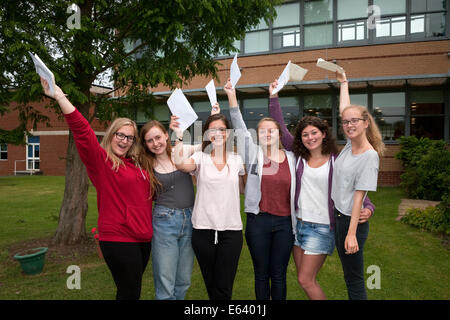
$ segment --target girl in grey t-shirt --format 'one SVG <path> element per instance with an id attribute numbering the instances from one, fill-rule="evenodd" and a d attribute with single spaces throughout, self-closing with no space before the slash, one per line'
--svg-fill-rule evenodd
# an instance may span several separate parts
<path id="1" fill-rule="evenodd" d="M 364 199 L 369 191 L 376 191 L 379 165 L 379 157 L 384 153 L 384 145 L 378 128 L 373 118 L 365 107 L 351 105 L 346 75 L 337 73 L 337 78 L 341 85 L 340 90 L 340 112 L 342 128 L 347 139 L 347 143 L 335 161 L 332 186 L 332 197 L 335 207 L 336 228 L 335 233 L 336 246 L 343 268 L 349 299 L 367 299 L 365 288 L 364 276 L 363 247 L 368 235 L 369 227 L 367 219 L 360 219 L 360 213 Z"/>

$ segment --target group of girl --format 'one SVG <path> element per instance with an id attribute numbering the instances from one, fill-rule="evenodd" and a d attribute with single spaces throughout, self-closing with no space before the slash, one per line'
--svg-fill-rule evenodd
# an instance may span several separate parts
<path id="1" fill-rule="evenodd" d="M 240 193 L 245 193 L 245 210 L 247 217 L 245 235 L 253 263 L 256 299 L 286 300 L 286 274 L 291 252 L 293 252 L 299 283 L 310 299 L 326 299 L 325 294 L 317 282 L 316 277 L 327 256 L 332 254 L 336 246 L 340 258 L 350 299 L 366 299 L 363 263 L 363 247 L 368 234 L 368 221 L 375 208 L 366 195 L 368 191 L 376 191 L 379 160 L 384 148 L 377 126 L 365 107 L 351 105 L 345 74 L 336 74 L 340 84 L 340 112 L 342 128 L 348 141 L 338 156 L 336 143 L 326 122 L 316 117 L 305 117 L 300 120 L 293 135 L 286 129 L 277 95 L 271 93 L 277 85 L 276 79 L 270 86 L 269 118 L 263 118 L 257 125 L 258 145 L 253 139 L 244 122 L 230 81 L 223 87 L 230 104 L 230 118 L 238 141 L 236 154 L 229 140 L 231 126 L 217 104 L 212 108 L 211 115 L 203 125 L 203 144 L 193 146 L 183 143 L 183 132 L 179 130 L 176 114 L 172 116 L 170 126 L 177 136 L 174 150 L 171 145 L 169 134 L 161 123 L 153 120 L 144 125 L 139 136 L 135 122 L 125 118 L 117 118 L 109 125 L 101 144 L 87 121 L 76 109 L 57 85 L 53 97 L 59 105 L 72 132 L 80 157 L 97 192 L 99 244 L 117 288 L 116 299 L 139 299 L 142 279 L 151 252 L 156 299 L 183 299 L 189 287 L 195 254 L 200 267 L 209 298 L 213 300 L 230 299 L 243 242 L 240 208 Z M 46 94 L 50 95 L 48 84 L 41 79 Z M 195 194 L 191 176 L 195 177 L 197 189 Z"/>

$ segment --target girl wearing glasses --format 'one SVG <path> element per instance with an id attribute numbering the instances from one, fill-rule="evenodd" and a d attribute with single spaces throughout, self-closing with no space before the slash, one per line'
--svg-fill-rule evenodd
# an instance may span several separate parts
<path id="1" fill-rule="evenodd" d="M 138 162 L 137 129 L 136 125 L 132 120 L 125 118 L 118 118 L 113 121 L 106 131 L 105 135 L 100 145 L 94 132 L 87 121 L 65 96 L 61 89 L 56 86 L 54 96 L 50 95 L 48 82 L 41 77 L 41 83 L 44 89 L 45 94 L 55 99 L 59 105 L 72 132 L 79 155 L 86 168 L 89 177 L 97 191 L 98 221 L 99 240 L 101 251 L 117 287 L 116 300 L 136 299 L 140 298 L 142 276 L 149 260 L 153 230 L 151 213 L 152 207 L 151 187 L 148 172 L 141 169 Z"/>
<path id="2" fill-rule="evenodd" d="M 152 264 L 156 300 L 183 300 L 190 285 L 194 259 L 194 254 L 191 243 L 192 231 L 192 224 L 191 220 L 195 197 L 193 184 L 191 175 L 177 169 L 174 162 L 172 148 L 166 128 L 159 121 L 153 120 L 148 122 L 141 128 L 140 135 L 141 151 L 139 156 L 140 162 L 149 173 L 154 199 L 153 213 Z M 184 152 L 189 155 L 201 150 L 201 144 L 195 146 L 185 145 Z M 174 131 L 178 130 L 177 116 L 171 115 L 170 128 Z M 217 109 L 213 108 L 211 114 L 217 113 Z"/>
<path id="3" fill-rule="evenodd" d="M 367 299 L 364 276 L 363 248 L 369 232 L 369 224 L 366 219 L 361 219 L 360 210 L 368 191 L 376 191 L 379 166 L 379 157 L 383 156 L 384 146 L 380 133 L 376 123 L 371 115 L 365 107 L 351 105 L 347 80 L 345 74 L 337 73 L 337 78 L 340 83 L 340 104 L 339 108 L 342 127 L 347 139 L 347 143 L 335 161 L 335 169 L 333 173 L 332 200 L 334 200 L 335 208 L 336 230 L 335 236 L 337 249 L 342 265 L 349 298 L 363 300 Z"/>
<path id="4" fill-rule="evenodd" d="M 192 218 L 193 229 L 192 234 L 192 246 L 201 270 L 207 291 L 210 300 L 232 300 L 232 290 L 243 242 L 242 233 L 242 223 L 240 213 L 240 191 L 244 189 L 243 178 L 245 171 L 241 157 L 230 150 L 233 144 L 227 142 L 230 127 L 227 118 L 220 114 L 214 114 L 207 119 L 203 127 L 203 136 L 202 151 L 194 153 L 190 158 L 183 150 L 182 131 L 176 130 L 177 138 L 175 150 L 175 162 L 177 169 L 186 172 L 191 172 L 195 175 L 197 183 L 197 189 Z"/>
<path id="5" fill-rule="evenodd" d="M 280 141 L 281 133 L 279 124 L 273 118 L 264 118 L 260 120 L 257 126 L 259 145 L 255 143 L 243 120 L 242 115 L 239 109 L 235 91 L 228 80 L 224 88 L 229 100 L 231 120 L 238 136 L 238 151 L 246 161 L 247 172 L 248 176 L 245 191 L 245 211 L 247 215 L 247 219 L 245 235 L 254 266 L 255 290 L 256 300 L 286 300 L 286 274 L 294 239 L 292 224 L 295 219 L 294 201 L 295 189 L 295 158 L 291 152 L 284 150 Z"/>
<path id="6" fill-rule="evenodd" d="M 294 227 L 295 231 L 295 238 L 293 254 L 297 272 L 297 278 L 300 285 L 311 300 L 317 300 L 326 299 L 326 295 L 321 288 L 316 278 L 328 255 L 332 255 L 335 245 L 334 232 L 335 226 L 333 202 L 331 198 L 331 191 L 334 160 L 337 154 L 337 147 L 327 122 L 315 116 L 307 116 L 301 119 L 296 126 L 294 135 L 289 132 L 286 126 L 277 94 L 271 95 L 278 84 L 276 79 L 269 87 L 270 96 L 269 111 L 271 116 L 279 122 L 282 129 L 282 142 L 286 149 L 293 151 L 297 159 L 296 166 L 295 206 L 296 218 Z M 361 214 L 368 217 L 374 209 L 373 205 L 367 197 Z"/>

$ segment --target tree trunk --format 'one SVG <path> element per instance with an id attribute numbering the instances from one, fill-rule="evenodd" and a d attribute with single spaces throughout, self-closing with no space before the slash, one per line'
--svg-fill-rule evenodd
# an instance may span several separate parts
<path id="1" fill-rule="evenodd" d="M 59 245 L 68 245 L 82 243 L 87 239 L 85 224 L 85 220 L 88 209 L 87 195 L 88 195 L 89 182 L 85 167 L 80 158 L 74 142 L 72 133 L 70 133 L 66 161 L 65 184 L 64 196 L 60 210 L 58 226 L 54 237 L 51 243 Z"/>
<path id="2" fill-rule="evenodd" d="M 85 221 L 88 209 L 88 195 L 89 181 L 84 164 L 82 163 L 77 150 L 71 130 L 70 132 L 66 160 L 65 187 L 64 196 L 60 210 L 58 226 L 55 234 L 52 240 L 52 244 L 59 245 L 65 245 L 78 244 L 87 240 Z M 86 117 L 89 110 L 89 104 L 80 106 L 80 112 Z"/>

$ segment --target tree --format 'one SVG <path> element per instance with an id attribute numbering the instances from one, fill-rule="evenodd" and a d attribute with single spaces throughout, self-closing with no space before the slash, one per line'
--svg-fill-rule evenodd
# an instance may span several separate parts
<path id="1" fill-rule="evenodd" d="M 28 51 L 36 53 L 54 71 L 56 83 L 68 94 L 71 101 L 88 120 L 92 120 L 94 114 L 106 121 L 114 116 L 127 116 L 138 108 L 148 107 L 152 102 L 152 96 L 147 89 L 161 83 L 172 88 L 185 84 L 194 76 L 201 75 L 217 77 L 218 63 L 214 58 L 220 53 L 234 52 L 233 41 L 244 37 L 245 31 L 259 23 L 260 19 L 268 21 L 275 15 L 274 5 L 279 4 L 281 0 L 175 0 L 171 1 L 143 0 L 79 0 L 74 7 L 71 1 L 49 0 L 19 1 L 3 1 L 0 5 L 0 114 L 10 111 L 10 101 L 16 101 L 22 127 L 31 121 L 34 126 L 40 121 L 47 121 L 46 117 L 30 106 L 30 102 L 42 100 L 42 91 L 38 77 L 28 56 Z M 86 238 L 85 223 L 87 203 L 88 179 L 83 165 L 78 156 L 73 139 L 70 133 L 66 159 L 66 174 L 64 198 L 61 206 L 58 227 L 53 241 L 58 244 L 72 244 L 81 242 Z M 126 98 L 113 100 L 108 99 L 108 95 L 92 96 L 89 91 L 93 82 L 106 71 L 114 69 L 111 78 L 115 85 L 114 90 L 126 93 Z M 53 103 L 49 106 L 59 113 L 59 108 Z"/>

